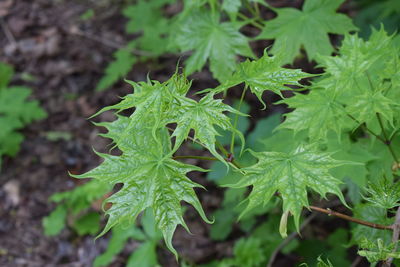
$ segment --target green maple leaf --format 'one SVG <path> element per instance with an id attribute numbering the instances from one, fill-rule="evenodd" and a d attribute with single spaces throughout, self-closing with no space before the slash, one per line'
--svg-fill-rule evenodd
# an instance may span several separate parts
<path id="1" fill-rule="evenodd" d="M 326 138 L 328 131 L 332 130 L 339 134 L 341 133 L 342 129 L 348 125 L 352 125 L 352 122 L 350 118 L 346 116 L 346 112 L 343 106 L 338 102 L 334 90 L 314 89 L 308 95 L 301 94 L 297 94 L 294 96 L 280 101 L 279 103 L 284 103 L 295 110 L 285 115 L 286 117 L 284 123 L 280 125 L 280 128 L 286 128 L 291 129 L 297 132 L 304 130 L 308 131 L 309 136 L 313 140 L 322 139 Z"/>
<path id="2" fill-rule="evenodd" d="M 147 125 L 146 120 L 153 122 L 153 126 L 152 127 L 154 131 L 159 127 L 161 122 L 164 120 L 165 116 L 171 113 L 171 109 L 176 97 L 182 96 L 186 94 L 190 87 L 191 83 L 187 81 L 186 76 L 175 73 L 169 80 L 163 83 L 156 81 L 149 81 L 136 83 L 132 81 L 127 81 L 134 89 L 134 93 L 124 96 L 121 102 L 104 108 L 92 116 L 93 117 L 108 110 L 117 110 L 117 113 L 127 109 L 136 108 L 130 118 L 129 124 L 124 129 L 125 134 L 120 136 L 121 139 L 126 139 L 128 132 L 135 128 L 135 125 Z M 142 121 L 145 124 L 141 124 Z"/>
<path id="3" fill-rule="evenodd" d="M 214 94 L 209 93 L 198 102 L 192 99 L 184 97 L 177 98 L 178 103 L 173 109 L 174 114 L 168 121 L 168 123 L 177 123 L 177 127 L 171 136 L 176 137 L 175 148 L 178 148 L 187 137 L 192 128 L 194 131 L 194 139 L 199 141 L 216 157 L 222 161 L 225 162 L 215 148 L 216 136 L 219 135 L 214 125 L 218 126 L 223 130 L 229 130 L 238 134 L 244 144 L 243 135 L 232 126 L 230 118 L 223 113 L 225 112 L 229 112 L 241 115 L 246 115 L 241 113 L 228 105 L 224 104 L 221 99 L 214 99 Z"/>
<path id="4" fill-rule="evenodd" d="M 158 149 L 160 145 L 155 142 L 151 133 L 152 133 L 154 126 L 154 120 L 149 114 L 136 123 L 131 123 L 131 118 L 117 115 L 117 120 L 110 122 L 95 123 L 96 126 L 105 127 L 109 132 L 99 135 L 101 136 L 112 139 L 114 146 L 123 152 L 127 152 L 131 153 L 134 151 L 140 152 L 143 148 L 143 144 L 146 144 L 146 147 L 150 149 Z M 163 127 L 156 130 L 156 135 L 160 140 L 162 144 L 169 144 L 169 145 L 163 146 L 163 153 L 166 153 L 170 150 L 170 136 Z"/>
<path id="5" fill-rule="evenodd" d="M 318 58 L 322 65 L 325 69 L 326 73 L 332 75 L 336 90 L 345 92 L 355 90 L 368 79 L 367 75 L 374 75 L 381 76 L 393 72 L 396 68 L 389 70 L 388 68 L 388 62 L 393 62 L 394 55 L 398 54 L 398 49 L 393 41 L 393 36 L 388 35 L 382 27 L 379 31 L 373 29 L 372 33 L 368 41 L 366 41 L 356 35 L 346 35 L 344 40 L 339 50 L 340 56 L 322 56 Z M 383 72 L 382 70 L 387 70 Z"/>
<path id="6" fill-rule="evenodd" d="M 283 200 L 283 213 L 290 212 L 294 217 L 294 221 L 297 229 L 299 229 L 299 220 L 302 208 L 310 206 L 308 205 L 307 189 L 312 189 L 323 197 L 328 193 L 332 193 L 338 196 L 343 203 L 346 203 L 339 187 L 340 181 L 332 176 L 328 171 L 332 168 L 345 164 L 345 162 L 332 159 L 329 153 L 316 152 L 309 147 L 300 146 L 290 153 L 272 152 L 252 152 L 253 156 L 257 158 L 258 162 L 255 165 L 242 169 L 248 174 L 236 184 L 231 186 L 236 188 L 251 186 L 253 187 L 248 199 L 248 205 L 241 215 L 241 217 L 250 210 L 258 206 L 262 203 L 264 205 L 269 202 L 276 192 L 279 192 Z"/>
<path id="7" fill-rule="evenodd" d="M 379 91 L 366 91 L 364 94 L 354 97 L 352 104 L 346 108 L 348 113 L 353 115 L 357 120 L 360 124 L 365 123 L 368 125 L 372 124 L 376 118 L 376 115 L 379 114 L 388 122 L 393 125 L 394 116 L 399 109 L 400 104 L 389 98 L 385 96 Z"/>
<path id="8" fill-rule="evenodd" d="M 147 80 L 147 82 L 139 82 L 137 83 L 132 81 L 126 80 L 134 89 L 134 93 L 124 96 L 120 102 L 114 105 L 103 108 L 98 112 L 91 117 L 93 117 L 105 111 L 114 109 L 120 112 L 127 109 L 134 108 L 136 109 L 133 115 L 138 114 L 142 114 L 152 113 L 154 118 L 161 117 L 161 113 L 170 107 L 173 102 L 173 96 L 184 96 L 190 88 L 191 83 L 187 81 L 186 76 L 175 73 L 169 80 L 163 83 L 156 81 Z"/>
<path id="9" fill-rule="evenodd" d="M 193 50 L 192 55 L 186 61 L 186 73 L 189 74 L 202 69 L 208 59 L 210 63 L 210 69 L 214 76 L 220 81 L 226 80 L 235 68 L 236 60 L 236 56 L 240 55 L 248 57 L 255 57 L 249 46 L 247 38 L 239 32 L 239 25 L 231 22 L 220 22 L 220 18 L 219 14 L 213 14 L 203 11 L 194 11 L 181 22 L 181 26 L 174 39 L 177 46 L 183 51 Z"/>
<path id="10" fill-rule="evenodd" d="M 284 63 L 291 63 L 299 53 L 302 46 L 303 46 L 310 61 L 316 58 L 317 54 L 328 55 L 334 51 L 329 39 L 328 33 L 339 34 L 344 34 L 357 29 L 353 24 L 350 18 L 343 14 L 335 13 L 344 0 L 306 0 L 301 11 L 293 8 L 276 8 L 272 9 L 278 14 L 277 18 L 265 22 L 265 28 L 256 39 L 276 39 L 272 51 L 273 55 L 284 50 L 285 56 Z"/>
<path id="11" fill-rule="evenodd" d="M 288 85 L 301 86 L 298 81 L 304 78 L 314 76 L 314 75 L 302 72 L 300 69 L 290 69 L 281 67 L 282 63 L 281 59 L 282 55 L 274 56 L 270 57 L 267 53 L 265 53 L 260 59 L 252 61 L 248 60 L 239 64 L 232 76 L 213 91 L 217 92 L 221 92 L 239 84 L 243 83 L 250 88 L 251 92 L 255 94 L 261 102 L 265 105 L 262 99 L 262 95 L 264 91 L 269 90 L 283 97 L 280 91 L 291 89 L 286 86 Z"/>
<path id="12" fill-rule="evenodd" d="M 215 156 L 225 163 L 225 160 L 216 152 L 215 145 L 216 138 L 219 134 L 215 128 L 217 126 L 224 130 L 229 130 L 236 133 L 241 139 L 244 145 L 243 135 L 232 126 L 230 118 L 225 115 L 224 112 L 229 112 L 241 115 L 246 115 L 225 104 L 220 100 L 214 98 L 212 93 L 208 94 L 198 102 L 184 96 L 190 88 L 191 83 L 187 81 L 186 76 L 175 74 L 171 79 L 163 83 L 147 81 L 139 83 L 129 82 L 133 86 L 135 92 L 124 97 L 120 103 L 104 108 L 94 115 L 94 116 L 107 110 L 115 109 L 119 112 L 132 108 L 136 109 L 128 119 L 119 115 L 118 120 L 111 123 L 101 123 L 97 125 L 106 127 L 110 132 L 103 136 L 111 138 L 116 145 L 122 150 L 127 148 L 132 149 L 134 141 L 128 136 L 136 135 L 142 138 L 138 142 L 137 148 L 144 142 L 154 143 L 154 140 L 147 140 L 145 134 L 149 129 L 153 129 L 153 136 L 156 130 L 163 125 L 170 123 L 178 123 L 172 137 L 176 137 L 175 145 L 173 151 L 176 151 L 182 143 L 188 136 L 191 129 L 195 132 L 194 138 L 199 141 Z"/>
<path id="13" fill-rule="evenodd" d="M 151 143 L 144 143 L 140 144 L 141 150 L 135 145 L 130 150 L 128 145 L 121 156 L 116 156 L 98 153 L 104 160 L 102 164 L 94 169 L 82 175 L 72 175 L 76 178 L 86 178 L 91 177 L 113 185 L 119 183 L 123 184 L 123 188 L 105 201 L 113 204 L 106 212 L 109 217 L 106 225 L 100 236 L 116 225 L 127 223 L 134 221 L 138 215 L 148 207 L 153 209 L 157 227 L 160 229 L 163 234 L 167 247 L 177 256 L 176 252 L 172 245 L 172 237 L 178 223 L 188 229 L 182 217 L 183 213 L 180 202 L 184 201 L 192 205 L 199 213 L 204 220 L 211 223 L 206 217 L 193 188 L 202 186 L 191 181 L 185 174 L 192 171 L 205 171 L 204 169 L 194 166 L 178 162 L 171 158 L 171 151 L 164 153 L 165 149 L 164 146 L 170 146 L 152 140 L 153 145 L 148 145 Z M 153 137 L 151 129 L 146 134 L 149 139 Z M 131 139 L 138 139 L 133 144 L 137 144 L 141 139 L 133 135 Z M 159 134 L 169 135 L 165 131 Z"/>

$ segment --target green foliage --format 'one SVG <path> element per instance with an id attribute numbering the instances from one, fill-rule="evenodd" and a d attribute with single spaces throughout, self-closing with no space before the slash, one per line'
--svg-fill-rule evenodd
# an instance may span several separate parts
<path id="1" fill-rule="evenodd" d="M 391 231 L 350 223 L 351 230 L 339 228 L 334 231 L 318 231 L 319 225 L 307 228 L 308 221 L 300 227 L 302 215 L 306 216 L 318 199 L 337 198 L 347 207 L 345 197 L 350 200 L 354 218 L 388 226 L 394 223 L 393 215 L 399 204 L 400 106 L 400 57 L 399 38 L 388 34 L 383 28 L 373 29 L 368 40 L 349 32 L 358 30 L 346 15 L 337 12 L 344 0 L 306 0 L 301 10 L 290 8 L 273 8 L 261 1 L 214 0 L 182 1 L 182 11 L 172 16 L 166 12 L 166 7 L 181 7 L 173 0 L 139 0 L 122 11 L 127 19 L 126 32 L 138 36 L 114 54 L 116 60 L 106 69 L 106 75 L 97 86 L 99 90 L 107 88 L 127 74 L 136 62 L 153 59 L 170 52 L 183 52 L 185 68 L 182 75 L 177 72 L 167 81 L 128 82 L 133 88 L 133 93 L 123 96 L 120 102 L 104 108 L 93 116 L 112 110 L 116 116 L 114 121 L 94 123 L 108 131 L 100 135 L 111 139 L 114 152 L 109 154 L 96 153 L 104 160 L 99 166 L 75 178 L 96 178 L 73 191 L 57 194 L 51 198 L 60 204 L 43 222 L 46 234 L 55 235 L 63 229 L 71 212 L 73 217 L 69 226 L 79 234 L 94 234 L 99 228 L 99 214 L 88 211 L 92 201 L 103 198 L 117 183 L 123 187 L 105 200 L 107 223 L 100 236 L 111 230 L 112 234 L 108 249 L 95 261 L 94 266 L 108 266 L 130 239 L 140 243 L 127 262 L 127 266 L 157 266 L 156 247 L 163 236 L 167 248 L 178 257 L 172 241 L 177 226 L 181 225 L 188 230 L 184 217 L 183 201 L 191 205 L 205 222 L 210 223 L 194 190 L 204 187 L 188 178 L 188 172 L 204 172 L 208 170 L 180 161 L 188 158 L 213 160 L 206 178 L 225 190 L 220 208 L 213 212 L 215 223 L 211 226 L 210 237 L 215 240 L 236 239 L 231 257 L 212 262 L 206 266 L 265 266 L 277 252 L 297 254 L 305 264 L 312 266 L 350 266 L 346 245 L 356 245 L 360 255 L 373 262 L 399 257 Z M 264 105 L 265 90 L 275 94 L 281 99 L 274 104 L 285 104 L 291 110 L 284 115 L 276 114 L 253 123 L 248 115 L 255 113 L 253 100 L 257 99 Z M 212 74 L 220 84 L 188 96 L 192 83 L 185 76 L 201 70 L 207 63 Z M 318 75 L 281 66 L 293 62 L 302 50 L 322 68 Z M 257 59 L 250 46 L 249 40 L 274 39 L 274 46 Z M 185 155 L 191 149 L 181 149 L 189 138 L 213 157 Z M 376 4 L 386 8 L 376 10 L 389 17 L 399 10 L 392 0 Z M 286 244 L 282 239 L 289 232 L 304 229 L 304 241 L 292 240 Z M 331 44 L 328 33 L 346 35 L 337 51 Z M 260 5 L 275 12 L 278 17 L 265 21 L 260 15 Z M 243 94 L 240 100 L 224 101 L 224 97 L 239 88 Z M 262 32 L 253 39 L 247 36 L 249 26 L 259 28 Z M 5 70 L 0 83 L 8 84 L 10 74 Z M 243 100 L 252 93 L 255 97 Z M 397 8 L 389 11 L 390 4 Z"/>
<path id="2" fill-rule="evenodd" d="M 224 111 L 237 112 L 218 100 L 214 100 L 212 94 L 207 94 L 199 103 L 184 97 L 191 84 L 182 76 L 175 74 L 171 79 L 163 83 L 149 81 L 140 83 L 130 82 L 134 88 L 135 92 L 123 98 L 121 102 L 110 107 L 105 108 L 101 111 L 113 109 L 120 111 L 135 107 L 133 114 L 128 117 L 119 116 L 116 121 L 109 123 L 102 123 L 101 125 L 109 130 L 104 136 L 112 139 L 116 146 L 122 151 L 122 155 L 116 156 L 97 153 L 105 160 L 100 166 L 84 174 L 73 176 L 79 178 L 91 177 L 110 184 L 123 183 L 122 189 L 106 200 L 114 205 L 105 213 L 109 215 L 107 224 L 101 235 L 110 230 L 113 226 L 134 220 L 138 215 L 148 207 L 153 209 L 157 226 L 162 232 L 168 248 L 176 254 L 172 244 L 172 236 L 178 224 L 187 227 L 182 217 L 183 213 L 180 202 L 184 201 L 194 206 L 204 220 L 209 222 L 193 189 L 202 186 L 191 181 L 185 174 L 192 171 L 206 171 L 201 168 L 176 161 L 172 157 L 173 151 L 171 147 L 170 136 L 164 125 L 171 122 L 177 122 L 177 127 L 172 135 L 177 137 L 175 146 L 179 146 L 189 133 L 189 129 L 195 129 L 194 139 L 204 142 L 204 146 L 217 156 L 214 145 L 216 130 L 204 129 L 204 125 L 211 126 L 216 123 L 225 129 L 231 126 L 225 118 Z M 193 112 L 191 121 L 177 121 L 174 113 L 182 111 L 186 114 Z M 218 156 L 223 162 L 222 157 Z"/>
<path id="3" fill-rule="evenodd" d="M 306 0 L 301 11 L 293 8 L 273 8 L 273 11 L 277 13 L 277 17 L 265 23 L 265 27 L 257 39 L 276 39 L 271 53 L 284 53 L 283 63 L 291 63 L 298 54 L 302 46 L 306 52 L 309 60 L 315 60 L 318 54 L 325 55 L 329 55 L 334 51 L 329 39 L 328 33 L 339 34 L 344 34 L 357 29 L 348 17 L 343 14 L 336 13 L 336 11 L 345 0 Z"/>
<path id="4" fill-rule="evenodd" d="M 194 170 L 203 171 L 201 168 L 184 164 L 168 158 L 168 154 L 157 154 L 159 150 L 135 151 L 128 151 L 121 156 L 114 156 L 103 154 L 97 154 L 105 160 L 101 165 L 88 173 L 74 177 L 81 178 L 92 177 L 111 184 L 116 183 L 124 183 L 123 188 L 106 201 L 113 204 L 111 208 L 105 212 L 109 217 L 107 224 L 101 235 L 108 231 L 111 227 L 136 218 L 142 211 L 148 207 L 153 208 L 157 225 L 163 233 L 167 245 L 173 252 L 172 241 L 172 235 L 177 225 L 180 224 L 187 228 L 182 216 L 182 211 L 180 203 L 183 200 L 195 207 L 202 216 L 204 220 L 208 221 L 194 192 L 193 187 L 202 187 L 186 178 L 186 173 Z M 148 134 L 152 135 L 149 130 Z"/>
<path id="5" fill-rule="evenodd" d="M 252 155 L 259 160 L 256 164 L 243 170 L 247 175 L 237 183 L 229 186 L 236 187 L 245 187 L 252 184 L 253 188 L 248 198 L 248 205 L 245 211 L 241 215 L 263 203 L 263 205 L 269 202 L 277 191 L 282 197 L 283 201 L 283 213 L 290 212 L 294 217 L 296 228 L 299 229 L 299 223 L 302 207 L 308 207 L 307 188 L 312 189 L 325 198 L 326 193 L 331 193 L 336 194 L 344 203 L 344 199 L 339 187 L 340 181 L 334 178 L 328 171 L 332 168 L 339 166 L 346 163 L 332 159 L 329 154 L 316 152 L 310 147 L 300 146 L 290 153 L 272 152 L 252 152 Z"/>
<path id="6" fill-rule="evenodd" d="M 214 127 L 216 125 L 223 130 L 228 130 L 235 132 L 230 120 L 223 112 L 228 112 L 240 115 L 244 115 L 228 105 L 222 103 L 222 101 L 214 99 L 214 95 L 209 93 L 198 102 L 189 98 L 183 97 L 175 99 L 180 103 L 174 107 L 171 117 L 173 117 L 166 122 L 171 123 L 177 123 L 177 126 L 172 135 L 172 137 L 176 137 L 175 146 L 174 151 L 178 148 L 188 136 L 191 129 L 194 129 L 194 139 L 200 142 L 216 157 L 222 161 L 225 161 L 218 153 L 215 147 L 216 137 L 218 133 Z M 237 132 L 240 136 L 241 136 L 241 132 Z"/>
<path id="7" fill-rule="evenodd" d="M 386 178 L 378 180 L 376 183 L 370 183 L 368 187 L 364 189 L 368 195 L 365 198 L 367 201 L 377 207 L 385 209 L 391 209 L 399 206 L 400 196 L 400 184 L 398 181 L 397 183 L 389 182 Z"/>
<path id="8" fill-rule="evenodd" d="M 228 80 L 215 89 L 216 92 L 224 91 L 239 84 L 244 83 L 246 87 L 249 87 L 252 93 L 256 95 L 259 100 L 265 105 L 262 99 L 262 95 L 264 91 L 269 90 L 281 96 L 282 96 L 281 91 L 285 90 L 289 90 L 288 85 L 296 86 L 300 86 L 298 81 L 304 78 L 313 76 L 312 75 L 305 73 L 298 69 L 289 69 L 281 67 L 282 63 L 281 56 L 270 57 L 267 53 L 265 53 L 260 59 L 252 61 L 248 60 L 242 63 L 238 64 L 236 70 Z"/>
<path id="9" fill-rule="evenodd" d="M 391 37 L 382 29 L 374 30 L 369 40 L 365 41 L 356 35 L 347 34 L 336 56 L 319 56 L 320 64 L 326 71 L 317 78 L 300 70 L 282 68 L 282 53 L 272 57 L 265 53 L 260 59 L 237 64 L 218 87 L 204 90 L 199 101 L 187 96 L 192 84 L 185 76 L 175 73 L 167 82 L 150 81 L 137 83 L 128 81 L 135 91 L 123 97 L 119 103 L 104 108 L 95 115 L 108 110 L 116 110 L 116 121 L 95 124 L 108 130 L 103 136 L 111 139 L 115 148 L 122 152 L 118 156 L 98 153 L 104 160 L 101 165 L 85 174 L 73 176 L 79 178 L 92 177 L 111 185 L 123 184 L 122 188 L 105 201 L 113 205 L 106 211 L 108 222 L 101 234 L 134 221 L 144 210 L 151 209 L 157 227 L 163 235 L 168 249 L 177 255 L 172 243 L 173 232 L 180 223 L 188 230 L 183 217 L 182 201 L 191 204 L 205 221 L 209 222 L 194 191 L 194 187 L 203 187 L 187 178 L 187 172 L 206 170 L 179 161 L 174 155 L 189 137 L 210 152 L 216 161 L 207 177 L 220 186 L 227 187 L 221 207 L 213 214 L 216 222 L 211 228 L 211 237 L 216 240 L 226 239 L 235 227 L 250 234 L 236 243 L 233 257 L 214 262 L 214 266 L 259 266 L 266 263 L 274 248 L 280 244 L 279 233 L 285 237 L 288 230 L 299 229 L 303 208 L 308 209 L 310 200 L 315 201 L 315 196 L 326 198 L 328 193 L 335 195 L 347 207 L 342 191 L 363 192 L 365 200 L 352 196 L 355 217 L 370 222 L 388 225 L 394 220 L 387 216 L 387 211 L 398 206 L 397 167 L 400 139 L 397 134 L 399 106 L 395 99 L 399 98 L 400 80 L 398 76 L 399 50 Z M 242 99 L 234 105 L 237 109 L 223 103 L 216 95 L 242 84 L 261 101 L 263 93 L 268 90 L 282 97 L 278 104 L 286 104 L 294 110 L 285 115 L 285 120 L 281 125 L 279 114 L 262 121 L 249 133 L 248 105 Z M 348 243 L 346 230 L 339 230 L 330 236 L 326 245 L 322 241 L 310 239 L 298 245 L 293 242 L 288 250 L 308 256 L 307 264 L 344 266 L 349 264 L 345 248 L 334 245 Z M 393 248 L 390 232 L 358 225 L 353 227 L 351 242 L 361 248 L 360 254 L 374 260 L 376 248 L 366 241 L 383 240 L 386 247 Z M 226 24 L 202 7 L 191 7 L 196 11 L 185 9 L 186 19 L 193 19 L 193 24 L 183 24 L 189 28 L 197 23 L 202 27 L 213 20 L 213 28 Z M 196 49 L 187 62 L 201 63 L 197 68 L 201 68 L 208 59 L 212 65 L 212 54 L 208 54 L 201 60 L 192 58 L 205 54 L 202 47 L 203 43 L 212 46 L 214 41 L 197 41 L 208 36 L 204 33 L 190 39 L 194 44 L 186 49 Z M 297 92 L 290 98 L 283 98 L 283 90 L 293 90 L 291 86 L 301 87 L 299 80 L 314 77 L 308 94 Z M 264 227 L 256 227 L 257 218 L 266 212 L 272 224 Z M 155 245 L 145 243 L 136 252 L 152 255 Z M 336 1 L 320 8 L 331 10 L 332 15 L 340 2 Z M 270 233 L 271 239 L 262 239 L 259 228 Z M 327 263 L 316 259 L 322 254 L 330 258 Z M 311 8 L 313 1 L 307 1 L 304 10 Z M 235 146 L 236 135 L 243 146 Z M 275 207 L 282 201 L 282 213 Z M 230 152 L 221 146 L 231 144 Z M 251 191 L 246 198 L 246 188 L 251 186 Z M 387 177 L 385 184 L 379 184 L 383 177 Z M 235 161 L 225 160 L 234 154 Z M 288 219 L 294 217 L 294 228 Z M 311 245 L 319 249 L 308 251 Z M 234 222 L 238 216 L 240 223 Z M 250 149 L 243 152 L 244 146 Z"/>
<path id="10" fill-rule="evenodd" d="M 213 14 L 204 10 L 200 10 L 187 17 L 187 19 L 181 22 L 181 26 L 175 40 L 181 51 L 186 51 L 193 50 L 193 54 L 186 60 L 186 73 L 189 74 L 202 69 L 208 59 L 210 63 L 210 69 L 214 77 L 220 81 L 226 81 L 235 69 L 236 64 L 236 55 L 240 55 L 248 57 L 253 57 L 253 53 L 250 48 L 246 37 L 239 32 L 239 24 L 230 22 L 220 22 L 221 19 L 219 13 Z"/>
<path id="11" fill-rule="evenodd" d="M 214 78 L 223 83 L 230 79 L 232 74 L 237 68 L 237 60 L 239 56 L 250 58 L 255 57 L 249 43 L 251 39 L 240 31 L 244 25 L 253 23 L 253 19 L 237 20 L 241 16 L 242 2 L 237 0 L 223 1 L 183 1 L 183 8 L 181 12 L 171 17 L 164 14 L 164 7 L 177 5 L 177 1 L 171 0 L 140 0 L 134 4 L 124 7 L 122 11 L 123 15 L 129 19 L 126 25 L 126 32 L 130 34 L 139 34 L 139 36 L 114 53 L 115 60 L 109 64 L 105 71 L 105 75 L 97 85 L 97 90 L 103 90 L 108 88 L 120 79 L 125 77 L 136 62 L 154 59 L 166 53 L 174 52 L 191 53 L 185 61 L 185 73 L 189 75 L 197 71 L 202 70 L 207 62 Z M 325 55 L 330 55 L 334 51 L 327 34 L 344 34 L 357 29 L 346 15 L 335 12 L 344 0 L 327 1 L 307 0 L 304 5 L 302 11 L 291 8 L 272 8 L 263 1 L 259 0 L 244 6 L 253 13 L 251 5 L 263 5 L 271 9 L 278 14 L 278 18 L 261 22 L 265 24 L 260 35 L 255 39 L 276 39 L 272 50 L 272 54 L 281 54 L 282 63 L 291 63 L 303 47 L 307 53 L 310 60 L 316 60 L 318 54 Z M 270 79 L 262 80 L 263 72 L 258 72 L 259 76 L 255 83 L 269 83 Z M 233 81 L 245 78 L 237 73 Z M 280 65 L 273 64 L 272 68 L 279 72 Z M 253 64 L 254 69 L 247 70 L 253 72 L 258 70 L 258 66 Z M 257 64 L 268 64 L 268 59 L 261 61 Z"/>
<path id="12" fill-rule="evenodd" d="M 367 239 L 364 239 L 361 244 L 361 247 L 365 249 L 363 249 L 358 251 L 358 255 L 365 257 L 371 262 L 385 261 L 389 259 L 390 258 L 400 259 L 400 252 L 393 252 L 394 246 L 394 244 L 391 244 L 387 246 L 386 247 L 382 239 L 377 239 L 376 242 L 372 242 Z"/>
<path id="13" fill-rule="evenodd" d="M 47 115 L 45 111 L 40 107 L 38 101 L 33 100 L 29 100 L 31 93 L 31 89 L 21 86 L 8 86 L 14 74 L 14 71 L 12 67 L 4 63 L 0 63 L 0 143 L 0 168 L 1 166 L 1 158 L 3 155 L 14 156 L 19 152 L 20 145 L 24 138 L 24 136 L 20 133 L 18 131 L 34 121 L 45 118 Z"/>

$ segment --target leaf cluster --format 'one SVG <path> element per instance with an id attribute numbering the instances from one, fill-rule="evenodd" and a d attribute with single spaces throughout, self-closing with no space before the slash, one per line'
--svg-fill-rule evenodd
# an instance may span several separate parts
<path id="1" fill-rule="evenodd" d="M 358 29 L 346 15 L 335 12 L 344 0 L 306 0 L 302 10 L 291 8 L 274 8 L 261 1 L 248 1 L 256 6 L 261 5 L 276 13 L 277 17 L 271 20 L 264 20 L 258 12 L 254 13 L 251 3 L 244 6 L 243 1 L 233 0 L 217 1 L 213 0 L 205 1 L 184 0 L 181 12 L 171 15 L 166 14 L 167 8 L 176 9 L 180 6 L 179 1 L 169 0 L 140 0 L 134 4 L 124 7 L 122 13 L 128 20 L 125 32 L 140 35 L 114 53 L 114 60 L 106 68 L 105 75 L 97 85 L 97 90 L 103 90 L 108 88 L 116 82 L 127 75 L 135 63 L 157 58 L 168 53 L 179 53 L 190 54 L 185 60 L 185 74 L 189 75 L 204 68 L 207 63 L 215 79 L 222 83 L 228 80 L 236 69 L 237 62 L 239 57 L 256 58 L 250 46 L 252 41 L 271 39 L 276 41 L 271 51 L 274 55 L 281 54 L 282 64 L 292 63 L 301 53 L 302 47 L 306 52 L 309 60 L 316 60 L 318 54 L 323 55 L 329 55 L 334 51 L 327 34 L 345 34 Z M 245 35 L 242 30 L 247 25 L 257 26 L 262 31 L 255 38 Z M 254 18 L 250 19 L 245 16 L 246 11 L 254 14 Z M 254 71 L 258 67 L 253 65 L 254 69 L 248 71 Z M 236 76 L 234 80 L 244 78 Z"/>

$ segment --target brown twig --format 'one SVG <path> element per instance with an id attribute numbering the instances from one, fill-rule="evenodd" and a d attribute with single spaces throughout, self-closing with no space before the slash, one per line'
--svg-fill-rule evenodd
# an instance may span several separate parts
<path id="1" fill-rule="evenodd" d="M 330 216 L 334 216 L 342 219 L 369 227 L 377 229 L 386 230 L 394 230 L 394 225 L 385 225 L 373 223 L 359 219 L 350 216 L 337 212 L 333 211 L 330 209 L 326 209 L 314 206 L 309 206 L 310 209 L 316 211 L 323 213 L 324 213 Z"/>
<path id="2" fill-rule="evenodd" d="M 394 243 L 394 247 L 392 251 L 395 252 L 397 251 L 399 238 L 400 234 L 400 207 L 398 207 L 395 217 L 395 221 L 393 225 L 392 226 L 393 228 L 392 243 Z M 382 266 L 385 267 L 390 267 L 393 261 L 393 257 L 391 257 L 385 261 Z"/>

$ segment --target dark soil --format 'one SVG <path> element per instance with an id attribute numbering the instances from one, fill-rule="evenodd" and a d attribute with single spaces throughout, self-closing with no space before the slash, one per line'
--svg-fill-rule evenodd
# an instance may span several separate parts
<path id="1" fill-rule="evenodd" d="M 5 158 L 0 176 L 0 266 L 8 267 L 21 266 L 90 266 L 95 256 L 104 251 L 107 244 L 107 236 L 94 242 L 92 236 L 80 237 L 67 228 L 58 237 L 44 237 L 41 219 L 56 207 L 47 200 L 53 193 L 69 190 L 82 182 L 69 177 L 68 172 L 81 173 L 99 164 L 100 159 L 92 152 L 92 148 L 106 153 L 108 141 L 97 136 L 99 129 L 95 127 L 86 119 L 102 107 L 118 102 L 118 97 L 131 91 L 130 86 L 121 82 L 109 90 L 100 93 L 93 90 L 101 77 L 105 66 L 111 61 L 113 51 L 127 42 L 131 37 L 124 34 L 125 20 L 118 9 L 123 1 L 109 1 L 81 0 L 0 0 L 0 61 L 9 63 L 15 67 L 17 74 L 11 84 L 28 86 L 33 89 L 33 98 L 38 99 L 48 114 L 48 118 L 34 123 L 22 131 L 26 138 L 16 158 Z M 183 228 L 178 228 L 174 240 L 174 245 L 183 257 L 193 262 L 206 262 L 217 257 L 231 254 L 234 241 L 214 243 L 208 236 L 209 226 L 203 223 L 195 212 L 189 208 L 185 218 L 193 235 L 188 234 Z M 157 62 L 136 65 L 127 78 L 136 81 L 144 80 L 149 70 L 152 78 L 158 80 L 164 80 L 174 72 L 178 58 L 172 55 L 163 57 Z M 199 191 L 200 198 L 208 214 L 217 208 L 221 200 L 221 192 L 198 175 L 193 178 L 207 187 L 209 191 Z M 201 89 L 216 85 L 206 70 L 194 76 L 196 88 Z M 178 266 L 170 252 L 160 251 L 160 261 L 163 266 Z M 254 106 L 252 113 L 253 118 L 264 117 L 275 110 L 259 111 L 260 105 L 253 98 L 249 102 Z M 130 243 L 112 266 L 123 266 L 128 254 L 138 244 Z M 46 137 L 49 132 L 65 132 L 70 134 L 71 138 L 53 141 Z M 79 16 L 89 8 L 95 8 L 96 15 L 91 21 L 82 21 Z M 269 1 L 277 6 L 287 4 L 300 7 L 302 1 Z M 99 121 L 112 120 L 112 114 L 105 113 L 95 119 Z M 265 43 L 255 43 L 254 47 L 258 53 L 262 53 Z M 311 71 L 312 64 L 300 62 L 300 66 L 307 71 Z M 30 74 L 34 78 L 27 81 L 22 74 Z M 288 261 L 280 261 L 284 267 Z M 275 108 L 284 111 L 284 106 Z"/>

